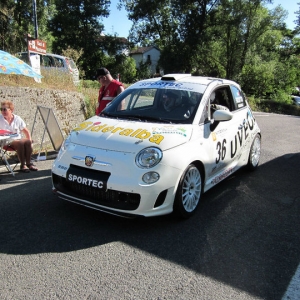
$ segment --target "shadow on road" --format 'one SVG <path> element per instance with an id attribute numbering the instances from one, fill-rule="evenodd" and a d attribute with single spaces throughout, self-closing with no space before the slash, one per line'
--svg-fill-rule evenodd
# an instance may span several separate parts
<path id="1" fill-rule="evenodd" d="M 19 182 L 16 187 L 4 189 L 1 193 L 0 204 L 0 253 L 22 255 L 55 252 L 68 252 L 120 241 L 159 257 L 168 260 L 264 299 L 281 299 L 300 260 L 300 201 L 298 183 L 300 164 L 300 153 L 284 155 L 262 165 L 254 173 L 241 170 L 205 194 L 200 208 L 191 219 L 184 221 L 177 220 L 172 215 L 156 218 L 128 220 L 108 215 L 57 199 L 51 192 L 50 170 L 40 171 L 32 175 L 36 179 L 31 181 L 29 176 L 18 177 Z"/>

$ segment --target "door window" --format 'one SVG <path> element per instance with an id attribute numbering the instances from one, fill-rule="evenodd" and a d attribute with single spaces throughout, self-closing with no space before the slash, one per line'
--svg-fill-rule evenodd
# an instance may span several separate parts
<path id="1" fill-rule="evenodd" d="M 244 94 L 236 87 L 235 86 L 231 86 L 231 89 L 233 96 L 234 105 L 236 109 L 239 109 L 245 106 L 246 106 Z"/>

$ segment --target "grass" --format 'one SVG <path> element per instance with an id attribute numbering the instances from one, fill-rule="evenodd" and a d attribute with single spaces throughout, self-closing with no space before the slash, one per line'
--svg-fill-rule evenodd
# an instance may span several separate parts
<path id="1" fill-rule="evenodd" d="M 34 78 L 28 77 L 21 75 L 12 75 L 0 74 L 0 85 L 5 86 L 10 86 L 21 87 L 19 86 L 28 87 L 46 89 L 59 89 L 73 91 L 77 91 L 77 89 L 74 85 L 70 76 L 58 74 L 53 73 L 53 74 L 41 74 L 45 77 L 43 77 L 40 83 L 35 82 Z"/>
<path id="2" fill-rule="evenodd" d="M 273 113 L 289 115 L 300 116 L 300 107 L 293 104 L 292 99 L 289 103 L 285 102 L 277 101 L 269 99 L 254 99 L 254 97 L 249 97 L 248 100 L 250 106 L 252 110 L 257 111 L 269 113 Z"/>
<path id="3" fill-rule="evenodd" d="M 94 114 L 98 97 L 99 85 L 100 84 L 95 81 L 88 82 L 84 84 L 82 83 L 78 86 L 74 86 L 71 76 L 65 75 L 60 72 L 51 71 L 53 72 L 47 72 L 42 72 L 43 78 L 41 79 L 41 83 L 36 82 L 33 78 L 20 75 L 14 75 L 0 74 L 0 86 L 25 87 L 30 87 L 40 89 L 62 90 L 67 91 L 74 92 L 78 92 L 84 95 L 86 105 L 85 110 L 85 117 L 88 118 Z"/>

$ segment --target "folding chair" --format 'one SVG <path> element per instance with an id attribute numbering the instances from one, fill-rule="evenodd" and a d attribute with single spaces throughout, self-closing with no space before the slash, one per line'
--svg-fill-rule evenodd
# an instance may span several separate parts
<path id="1" fill-rule="evenodd" d="M 6 167 L 9 172 L 10 170 L 6 163 L 4 159 L 4 155 L 5 157 L 7 162 L 10 164 L 11 161 L 13 165 L 14 164 L 15 164 L 13 168 L 10 165 L 10 169 L 11 167 L 12 171 L 14 171 L 16 167 L 19 163 L 19 161 L 16 150 L 10 145 L 4 145 L 2 148 L 3 152 L 2 155 L 2 159 L 3 163 Z M 11 153 L 14 152 L 14 154 Z"/>

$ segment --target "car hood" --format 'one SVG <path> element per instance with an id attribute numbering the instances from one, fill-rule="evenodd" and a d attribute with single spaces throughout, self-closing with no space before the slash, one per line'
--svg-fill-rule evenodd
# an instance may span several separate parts
<path id="1" fill-rule="evenodd" d="M 172 124 L 151 123 L 105 118 L 95 116 L 80 124 L 72 131 L 69 137 L 69 141 L 73 143 L 95 148 L 134 153 L 146 147 L 153 146 L 158 147 L 162 150 L 166 150 L 185 143 L 190 139 L 192 132 L 192 125 Z"/>

